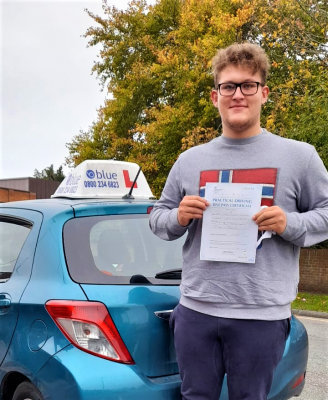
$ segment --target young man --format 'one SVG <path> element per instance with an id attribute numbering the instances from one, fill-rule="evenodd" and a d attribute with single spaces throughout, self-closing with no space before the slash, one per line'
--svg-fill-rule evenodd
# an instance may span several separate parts
<path id="1" fill-rule="evenodd" d="M 269 90 L 265 84 L 270 64 L 265 53 L 258 45 L 246 44 L 235 44 L 217 52 L 212 61 L 215 85 L 211 95 L 214 106 L 218 108 L 222 121 L 222 135 L 208 143 L 191 149 L 181 154 L 170 173 L 161 197 L 151 213 L 150 226 L 154 233 L 165 240 L 173 240 L 188 232 L 183 251 L 183 262 L 180 303 L 173 312 L 170 322 L 174 329 L 176 351 L 182 382 L 181 393 L 184 400 L 217 400 L 220 394 L 223 378 L 226 372 L 230 400 L 265 400 L 270 390 L 274 371 L 282 357 L 289 328 L 289 318 L 291 314 L 291 302 L 296 298 L 299 275 L 299 247 L 312 245 L 328 238 L 328 178 L 326 169 L 314 148 L 308 144 L 279 137 L 260 128 L 260 116 L 261 108 L 268 98 Z M 272 230 L 277 233 L 270 239 L 264 240 L 261 248 L 257 250 L 255 264 L 207 261 L 200 260 L 200 250 L 203 213 L 209 204 L 203 197 L 205 182 L 224 182 L 262 184 L 266 189 L 262 197 L 262 205 L 268 205 L 252 217 L 260 231 Z"/>

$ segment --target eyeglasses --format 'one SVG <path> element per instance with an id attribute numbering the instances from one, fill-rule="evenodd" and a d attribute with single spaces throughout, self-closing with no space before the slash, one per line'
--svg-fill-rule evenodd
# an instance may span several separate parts
<path id="1" fill-rule="evenodd" d="M 217 88 L 221 96 L 230 96 L 234 95 L 238 87 L 239 87 L 243 95 L 248 96 L 255 95 L 258 91 L 258 89 L 259 85 L 264 86 L 259 82 L 245 82 L 237 84 L 238 83 L 234 83 L 228 82 L 230 83 L 224 83 L 220 84 L 219 83 Z"/>

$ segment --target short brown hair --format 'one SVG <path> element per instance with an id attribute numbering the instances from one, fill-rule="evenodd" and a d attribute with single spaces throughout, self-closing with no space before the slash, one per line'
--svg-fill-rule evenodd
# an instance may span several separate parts
<path id="1" fill-rule="evenodd" d="M 212 70 L 214 77 L 215 88 L 217 87 L 219 74 L 222 70 L 229 66 L 244 67 L 242 68 L 249 69 L 254 74 L 259 72 L 262 80 L 261 84 L 265 84 L 266 82 L 270 67 L 270 63 L 267 55 L 263 49 L 260 46 L 246 42 L 242 44 L 236 43 L 231 45 L 226 48 L 218 50 L 212 61 Z"/>

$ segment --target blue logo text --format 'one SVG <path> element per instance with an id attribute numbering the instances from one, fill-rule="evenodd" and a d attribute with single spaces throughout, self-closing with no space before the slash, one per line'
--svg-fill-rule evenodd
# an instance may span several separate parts
<path id="1" fill-rule="evenodd" d="M 95 174 L 93 170 L 88 170 L 86 173 L 86 174 L 89 179 L 93 179 L 95 176 Z"/>

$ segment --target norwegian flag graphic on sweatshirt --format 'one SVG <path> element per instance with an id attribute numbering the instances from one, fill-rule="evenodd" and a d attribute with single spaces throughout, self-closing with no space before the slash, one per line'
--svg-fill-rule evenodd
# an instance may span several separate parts
<path id="1" fill-rule="evenodd" d="M 213 170 L 201 171 L 200 178 L 199 193 L 201 197 L 204 197 L 206 183 L 238 183 L 261 184 L 263 185 L 262 194 L 261 206 L 272 206 L 274 203 L 274 198 L 277 175 L 277 168 L 260 168 L 258 169 L 250 169 L 228 170 Z"/>

